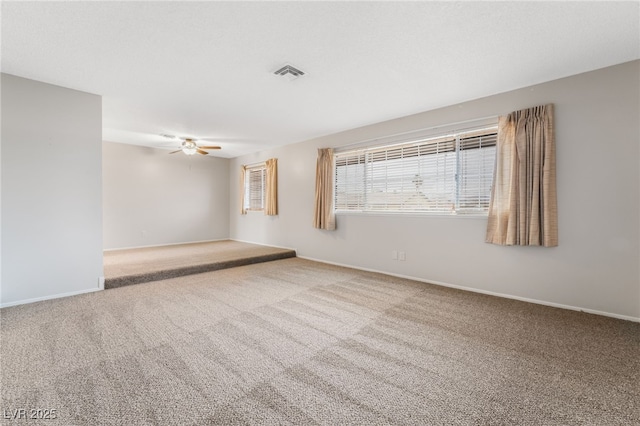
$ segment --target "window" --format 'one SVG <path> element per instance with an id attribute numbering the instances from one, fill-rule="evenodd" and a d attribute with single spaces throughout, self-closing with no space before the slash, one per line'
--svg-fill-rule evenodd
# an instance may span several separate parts
<path id="1" fill-rule="evenodd" d="M 497 128 L 491 128 L 426 139 L 420 139 L 407 143 L 366 148 L 335 154 L 335 211 L 382 212 L 404 213 L 408 212 L 450 214 L 486 214 L 489 205 L 494 166 Z"/>
<path id="2" fill-rule="evenodd" d="M 258 165 L 252 166 L 246 168 L 244 184 L 244 200 L 243 207 L 245 211 L 260 211 L 264 210 L 265 204 L 265 191 L 266 167 L 264 163 Z"/>

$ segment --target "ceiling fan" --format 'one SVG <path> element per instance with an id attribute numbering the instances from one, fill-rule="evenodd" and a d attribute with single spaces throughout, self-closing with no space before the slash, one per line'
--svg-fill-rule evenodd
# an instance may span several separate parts
<path id="1" fill-rule="evenodd" d="M 195 139 L 191 138 L 184 138 L 181 145 L 181 148 L 175 151 L 170 152 L 170 154 L 179 153 L 177 152 L 182 152 L 187 155 L 193 155 L 196 153 L 203 155 L 208 155 L 208 152 L 205 150 L 210 150 L 221 149 L 221 146 L 198 146 Z"/>

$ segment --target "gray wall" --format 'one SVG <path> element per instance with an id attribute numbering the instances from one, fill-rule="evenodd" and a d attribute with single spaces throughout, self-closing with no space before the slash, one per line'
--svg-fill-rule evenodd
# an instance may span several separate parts
<path id="1" fill-rule="evenodd" d="M 101 97 L 10 75 L 1 74 L 2 131 L 1 186 L 1 238 L 2 256 L 0 304 L 7 305 L 14 303 L 97 290 L 103 269 L 102 259 L 101 136 Z"/>
<path id="2" fill-rule="evenodd" d="M 230 163 L 230 235 L 235 239 L 295 248 L 301 256 L 421 279 L 491 293 L 629 318 L 640 318 L 640 281 L 639 132 L 639 61 L 616 66 L 344 132 L 293 145 L 236 158 Z M 559 248 L 503 247 L 483 243 L 487 218 L 371 215 L 356 214 L 338 215 L 336 232 L 312 229 L 316 149 L 320 147 L 335 147 L 398 133 L 501 114 L 545 103 L 554 103 L 556 107 L 557 171 L 559 206 Z M 274 218 L 257 214 L 239 215 L 238 178 L 240 165 L 270 158 L 279 158 L 279 216 Z M 391 260 L 391 250 L 406 251 L 406 261 Z"/>
<path id="3" fill-rule="evenodd" d="M 109 249 L 222 239 L 229 238 L 229 159 L 197 155 L 187 156 L 181 153 L 170 155 L 170 151 L 123 144 L 103 142 L 103 170 L 104 248 Z"/>

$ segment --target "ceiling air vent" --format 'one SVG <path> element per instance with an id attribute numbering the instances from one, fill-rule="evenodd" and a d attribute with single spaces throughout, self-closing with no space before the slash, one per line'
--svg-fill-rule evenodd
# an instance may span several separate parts
<path id="1" fill-rule="evenodd" d="M 276 75 L 283 76 L 290 78 L 289 79 L 289 80 L 293 80 L 305 74 L 304 72 L 292 66 L 287 64 L 282 67 L 273 73 Z"/>

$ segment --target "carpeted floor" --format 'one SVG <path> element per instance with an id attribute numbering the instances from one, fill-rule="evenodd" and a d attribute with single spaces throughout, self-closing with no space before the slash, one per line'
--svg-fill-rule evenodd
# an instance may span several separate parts
<path id="1" fill-rule="evenodd" d="M 291 258 L 15 307 L 1 309 L 1 389 L 3 417 L 19 409 L 55 409 L 57 420 L 41 424 L 78 425 L 201 425 L 224 424 L 365 425 L 378 424 L 449 425 L 640 425 L 640 324 L 449 289 L 401 279 Z M 4 424 L 25 424 L 24 420 L 2 420 Z"/>
<path id="2" fill-rule="evenodd" d="M 296 253 L 292 250 L 228 240 L 219 241 L 183 244 L 108 251 L 104 252 L 105 289 L 107 289 L 189 275 L 263 262 L 295 257 Z"/>

